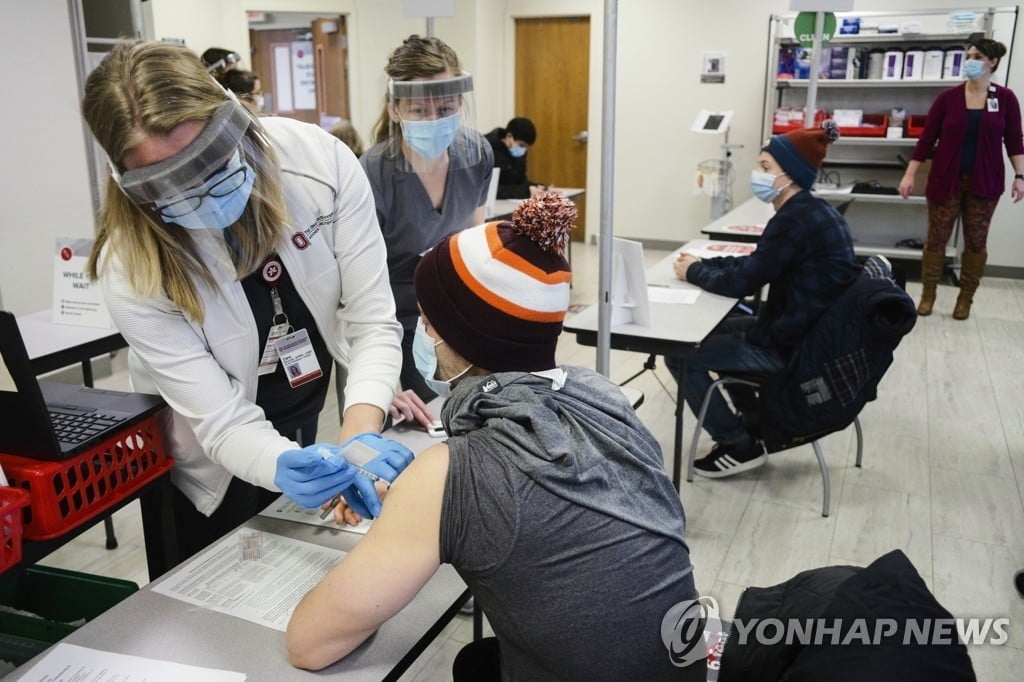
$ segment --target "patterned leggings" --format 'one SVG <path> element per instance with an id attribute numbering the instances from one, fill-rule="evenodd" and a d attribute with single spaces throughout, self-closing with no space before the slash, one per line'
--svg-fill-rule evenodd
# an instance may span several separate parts
<path id="1" fill-rule="evenodd" d="M 928 202 L 928 231 L 925 250 L 935 252 L 944 252 L 955 224 L 958 214 L 962 216 L 965 250 L 985 254 L 988 229 L 999 198 L 983 198 L 973 194 L 969 191 L 970 175 L 961 175 L 957 194 L 940 203 Z"/>

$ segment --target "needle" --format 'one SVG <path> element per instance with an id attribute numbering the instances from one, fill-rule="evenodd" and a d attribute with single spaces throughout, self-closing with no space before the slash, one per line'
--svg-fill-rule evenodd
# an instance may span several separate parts
<path id="1" fill-rule="evenodd" d="M 368 471 L 358 466 L 350 464 L 357 472 L 369 478 L 375 482 L 379 482 L 389 487 L 391 483 L 384 478 Z M 320 516 L 320 520 L 325 520 L 330 515 L 340 502 L 342 498 L 342 494 L 340 492 L 331 499 L 327 508 L 323 510 Z"/>

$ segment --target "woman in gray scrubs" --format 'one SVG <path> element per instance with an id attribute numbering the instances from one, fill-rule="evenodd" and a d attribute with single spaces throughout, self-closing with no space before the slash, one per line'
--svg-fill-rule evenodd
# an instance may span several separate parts
<path id="1" fill-rule="evenodd" d="M 412 342 L 418 312 L 413 286 L 413 271 L 423 253 L 446 236 L 483 222 L 487 191 L 493 167 L 493 154 L 484 137 L 476 129 L 471 103 L 473 85 L 471 75 L 463 70 L 454 50 L 438 38 L 412 35 L 391 53 L 385 70 L 389 78 L 383 111 L 374 129 L 374 145 L 359 159 L 371 182 L 378 219 L 388 251 L 387 262 L 398 318 L 404 330 L 401 388 L 393 409 L 426 425 L 433 419 L 422 402 L 435 397 L 415 368 L 412 355 Z"/>

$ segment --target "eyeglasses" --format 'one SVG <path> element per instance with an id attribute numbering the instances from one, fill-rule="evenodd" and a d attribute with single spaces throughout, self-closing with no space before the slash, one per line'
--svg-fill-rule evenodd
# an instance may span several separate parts
<path id="1" fill-rule="evenodd" d="M 224 169 L 228 174 L 220 179 L 212 178 L 208 182 L 216 181 L 209 187 L 205 189 L 200 188 L 195 194 L 175 200 L 163 206 L 156 206 L 157 211 L 167 218 L 177 218 L 193 212 L 197 210 L 206 196 L 221 197 L 229 195 L 243 185 L 247 178 L 248 167 L 243 164 L 231 169 Z"/>

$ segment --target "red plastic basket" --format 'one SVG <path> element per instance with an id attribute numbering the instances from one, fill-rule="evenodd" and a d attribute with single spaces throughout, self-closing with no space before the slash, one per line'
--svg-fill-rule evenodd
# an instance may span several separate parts
<path id="1" fill-rule="evenodd" d="M 19 563 L 22 556 L 22 544 L 23 526 L 21 509 L 29 504 L 30 496 L 27 491 L 12 487 L 0 487 L 0 526 L 2 526 L 2 538 L 0 538 L 0 574 Z"/>
<path id="2" fill-rule="evenodd" d="M 0 460 L 12 484 L 28 491 L 30 495 L 29 507 L 25 514 L 24 537 L 31 540 L 47 540 L 61 535 L 94 517 L 138 490 L 173 466 L 173 459 L 166 454 L 156 416 L 151 416 L 111 437 L 86 452 L 61 461 L 43 461 L 5 454 L 0 455 Z"/>
<path id="3" fill-rule="evenodd" d="M 915 138 L 920 137 L 923 132 L 927 116 L 928 115 L 909 115 L 907 119 L 906 136 L 908 137 Z"/>
<path id="4" fill-rule="evenodd" d="M 806 127 L 803 118 L 787 124 L 782 124 L 773 122 L 772 130 L 772 134 L 781 134 Z M 814 127 L 819 127 L 827 117 L 825 110 L 820 107 L 816 109 L 814 117 Z"/>
<path id="5" fill-rule="evenodd" d="M 887 135 L 888 120 L 888 116 L 884 114 L 864 114 L 862 118 L 862 125 L 858 126 L 839 126 L 839 131 L 841 136 L 855 137 L 883 137 Z"/>

